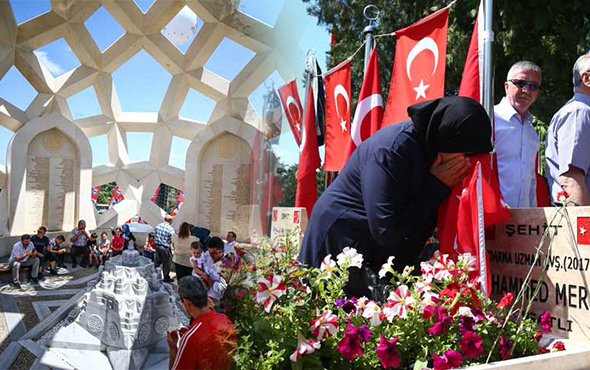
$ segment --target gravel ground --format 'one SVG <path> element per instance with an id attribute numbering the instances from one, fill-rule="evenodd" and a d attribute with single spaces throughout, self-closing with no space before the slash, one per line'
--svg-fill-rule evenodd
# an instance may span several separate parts
<path id="1" fill-rule="evenodd" d="M 23 348 L 9 369 L 14 370 L 27 370 L 32 369 L 33 364 L 36 360 L 36 358 L 31 352 L 24 348 Z"/>
<path id="2" fill-rule="evenodd" d="M 33 307 L 32 302 L 44 301 L 61 300 L 66 300 L 70 299 L 74 295 L 52 295 L 54 296 L 31 297 L 26 296 L 17 298 L 16 302 L 20 312 L 25 314 L 23 320 L 24 325 L 27 330 L 31 330 L 40 322 L 37 316 Z"/>

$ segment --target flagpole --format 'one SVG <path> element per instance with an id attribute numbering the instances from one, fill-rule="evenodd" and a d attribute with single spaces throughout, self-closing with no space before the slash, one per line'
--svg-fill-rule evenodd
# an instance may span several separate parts
<path id="1" fill-rule="evenodd" d="M 363 12 L 365 19 L 369 21 L 369 25 L 364 28 L 363 33 L 365 37 L 365 45 L 364 68 L 365 74 L 368 65 L 370 54 L 373 48 L 374 44 L 374 37 L 376 32 L 376 28 L 373 24 L 379 17 L 380 11 L 376 5 L 370 4 L 364 8 Z M 373 16 L 369 15 L 369 11 L 373 11 Z"/>
<path id="2" fill-rule="evenodd" d="M 493 0 L 484 0 L 484 33 L 483 37 L 484 47 L 484 89 L 483 105 L 491 120 L 493 117 L 492 83 L 492 45 L 494 38 L 494 34 L 492 30 L 492 16 Z"/>

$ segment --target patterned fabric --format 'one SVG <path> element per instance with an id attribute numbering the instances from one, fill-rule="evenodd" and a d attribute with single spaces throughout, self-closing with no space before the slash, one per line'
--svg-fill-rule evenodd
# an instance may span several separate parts
<path id="1" fill-rule="evenodd" d="M 171 248 L 172 242 L 172 238 L 175 234 L 174 229 L 167 222 L 163 222 L 158 225 L 154 231 L 155 240 L 155 244 L 166 247 Z"/>

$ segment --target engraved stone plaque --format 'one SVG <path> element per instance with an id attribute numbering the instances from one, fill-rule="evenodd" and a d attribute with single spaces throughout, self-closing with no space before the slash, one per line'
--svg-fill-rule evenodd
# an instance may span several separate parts
<path id="1" fill-rule="evenodd" d="M 250 201 L 251 167 L 248 163 L 250 155 L 250 147 L 246 141 L 232 134 L 225 133 L 213 140 L 205 147 L 202 157 L 200 169 L 199 204 L 199 225 L 209 228 L 213 234 L 223 234 L 231 229 L 241 236 L 249 235 L 250 213 L 244 206 L 248 205 Z"/>

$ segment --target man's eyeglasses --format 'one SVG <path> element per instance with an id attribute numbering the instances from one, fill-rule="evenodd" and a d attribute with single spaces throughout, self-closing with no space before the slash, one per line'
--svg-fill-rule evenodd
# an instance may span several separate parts
<path id="1" fill-rule="evenodd" d="M 512 83 L 519 88 L 522 89 L 526 86 L 530 91 L 538 91 L 540 86 L 536 83 L 530 83 L 524 80 L 520 79 L 509 79 L 511 80 L 507 80 Z"/>

